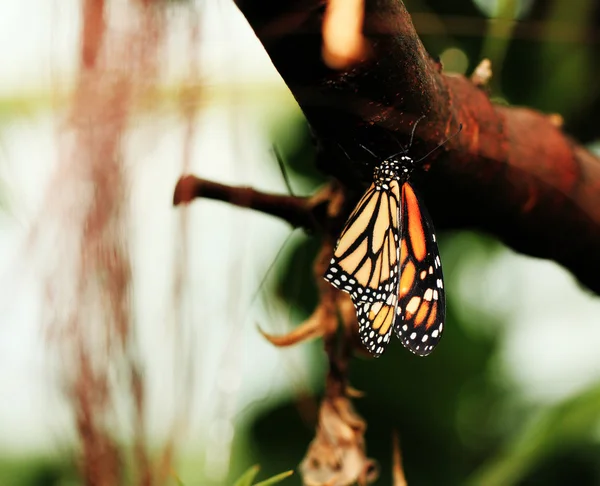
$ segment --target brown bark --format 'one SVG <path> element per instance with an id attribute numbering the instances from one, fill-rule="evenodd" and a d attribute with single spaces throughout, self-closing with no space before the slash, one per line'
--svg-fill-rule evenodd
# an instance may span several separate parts
<path id="1" fill-rule="evenodd" d="M 396 0 L 366 0 L 364 35 L 370 45 L 370 58 L 346 71 L 335 71 L 326 67 L 321 58 L 321 30 L 324 2 L 316 0 L 236 0 L 238 4 L 302 109 L 320 145 L 319 164 L 322 170 L 340 179 L 349 188 L 360 189 L 370 178 L 374 160 L 358 145 L 363 144 L 382 158 L 398 151 L 398 141 L 405 143 L 413 121 L 422 115 L 426 116 L 417 129 L 412 155 L 416 158 L 424 154 L 463 124 L 463 132 L 430 157 L 429 173 L 416 174 L 414 180 L 422 191 L 437 228 L 472 228 L 493 234 L 518 251 L 534 256 L 552 259 L 566 267 L 583 283 L 595 292 L 600 293 L 600 186 L 600 160 L 563 134 L 550 117 L 530 109 L 494 105 L 483 90 L 464 77 L 443 74 L 438 63 L 427 54 L 402 3 Z"/>
<path id="2" fill-rule="evenodd" d="M 178 182 L 174 191 L 173 204 L 177 205 L 190 202 L 195 198 L 204 198 L 222 201 L 238 206 L 257 210 L 283 219 L 295 227 L 301 227 L 308 230 L 316 230 L 317 224 L 313 219 L 311 198 L 304 198 L 289 196 L 274 195 L 261 192 L 249 187 L 234 187 L 217 183 L 190 175 L 182 177 Z"/>

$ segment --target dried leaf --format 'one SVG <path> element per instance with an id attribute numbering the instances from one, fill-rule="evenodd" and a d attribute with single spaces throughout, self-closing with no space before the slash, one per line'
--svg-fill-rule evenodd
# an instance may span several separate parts
<path id="1" fill-rule="evenodd" d="M 366 428 L 366 424 L 354 411 L 350 401 L 344 397 L 338 397 L 333 399 L 327 398 L 322 402 L 316 436 L 311 443 L 300 468 L 305 485 L 312 486 L 343 486 L 357 483 L 366 484 L 373 482 L 377 476 L 375 464 L 371 459 L 367 458 L 365 453 L 364 432 Z"/>

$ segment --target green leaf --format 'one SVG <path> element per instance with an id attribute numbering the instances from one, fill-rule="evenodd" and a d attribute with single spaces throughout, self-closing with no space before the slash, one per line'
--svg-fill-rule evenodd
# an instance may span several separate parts
<path id="1" fill-rule="evenodd" d="M 241 477 L 235 482 L 234 486 L 252 486 L 252 483 L 259 471 L 260 467 L 259 465 L 255 465 L 250 467 L 247 471 L 243 473 Z"/>
<path id="2" fill-rule="evenodd" d="M 254 480 L 259 471 L 260 467 L 259 465 L 254 465 L 245 472 L 236 482 L 233 486 L 252 486 Z M 268 486 L 276 484 L 280 482 L 284 479 L 292 475 L 293 471 L 290 470 L 279 474 L 270 478 L 253 485 L 256 486 Z"/>
<path id="3" fill-rule="evenodd" d="M 284 472 L 270 478 L 259 483 L 255 484 L 255 486 L 268 486 L 279 483 L 280 482 L 284 479 L 292 475 L 294 471 L 291 470 Z"/>

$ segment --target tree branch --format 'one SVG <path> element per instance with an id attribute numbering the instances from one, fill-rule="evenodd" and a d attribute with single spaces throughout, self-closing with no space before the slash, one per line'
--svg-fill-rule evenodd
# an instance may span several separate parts
<path id="1" fill-rule="evenodd" d="M 431 156 L 429 173 L 415 176 L 438 228 L 473 228 L 493 234 L 520 252 L 557 261 L 569 269 L 588 287 L 599 294 L 600 242 L 600 160 L 563 134 L 550 117 L 530 109 L 493 105 L 484 91 L 465 77 L 442 74 L 440 65 L 427 54 L 402 3 L 397 0 L 366 0 L 364 35 L 370 46 L 371 58 L 345 71 L 335 71 L 326 67 L 321 58 L 321 30 L 324 2 L 317 0 L 237 0 L 237 4 L 254 30 L 309 121 L 321 148 L 319 163 L 322 170 L 335 176 L 358 193 L 371 177 L 374 161 L 358 144 L 365 145 L 383 158 L 398 151 L 398 141 L 406 143 L 412 123 L 423 114 L 427 117 L 418 127 L 412 154 L 417 157 L 434 147 L 463 123 L 464 129 L 460 135 Z"/>
<path id="2" fill-rule="evenodd" d="M 313 198 L 308 198 L 268 194 L 248 187 L 236 187 L 220 184 L 190 175 L 184 175 L 178 182 L 174 191 L 173 204 L 177 205 L 191 202 L 195 198 L 200 197 L 227 202 L 240 207 L 249 208 L 283 219 L 294 227 L 301 227 L 309 231 L 316 229 L 317 223 L 313 216 L 314 207 Z"/>

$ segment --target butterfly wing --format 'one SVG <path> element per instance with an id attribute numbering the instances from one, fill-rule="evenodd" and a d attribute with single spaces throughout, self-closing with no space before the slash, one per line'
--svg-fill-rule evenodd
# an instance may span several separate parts
<path id="1" fill-rule="evenodd" d="M 324 278 L 337 288 L 350 294 L 356 308 L 359 327 L 359 334 L 365 347 L 376 357 L 382 354 L 390 338 L 397 313 L 399 244 L 400 238 L 401 211 L 400 202 L 400 187 L 397 181 L 391 181 L 389 185 L 378 185 L 373 183 L 359 202 L 347 222 L 338 241 Z"/>
<path id="2" fill-rule="evenodd" d="M 409 350 L 421 356 L 425 356 L 431 353 L 440 340 L 444 325 L 445 315 L 445 295 L 441 262 L 433 226 L 429 214 L 410 184 L 406 182 L 402 187 L 401 208 L 404 217 L 400 248 L 400 278 L 398 294 L 399 315 L 394 325 L 395 334 Z"/>

